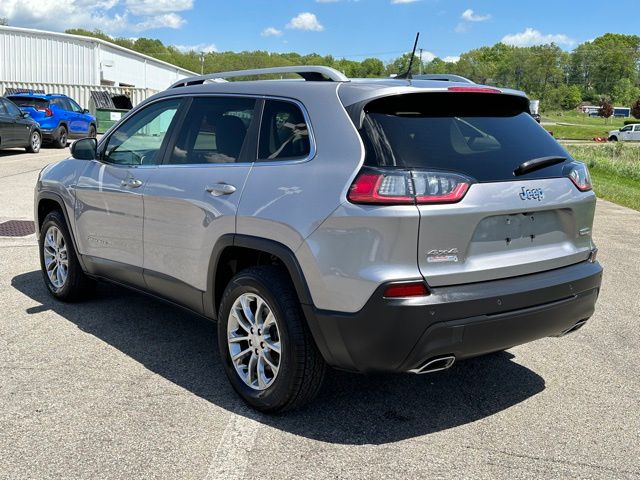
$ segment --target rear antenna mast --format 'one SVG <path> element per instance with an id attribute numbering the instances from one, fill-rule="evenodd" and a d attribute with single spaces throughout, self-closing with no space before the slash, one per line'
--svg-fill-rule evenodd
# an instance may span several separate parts
<path id="1" fill-rule="evenodd" d="M 407 71 L 403 74 L 396 76 L 397 79 L 411 79 L 412 75 L 412 73 L 411 73 L 416 50 L 419 38 L 420 33 L 418 31 L 415 38 L 415 39 L 413 48 L 409 64 Z"/>

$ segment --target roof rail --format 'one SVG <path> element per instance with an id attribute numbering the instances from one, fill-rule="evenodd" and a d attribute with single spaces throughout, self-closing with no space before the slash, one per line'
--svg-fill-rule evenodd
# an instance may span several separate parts
<path id="1" fill-rule="evenodd" d="M 221 72 L 184 78 L 171 85 L 171 88 L 201 84 L 209 80 L 223 79 L 237 77 L 277 74 L 297 74 L 307 81 L 327 81 L 344 82 L 349 81 L 348 77 L 337 70 L 324 66 L 286 66 L 282 67 L 277 67 L 256 69 Z"/>
<path id="2" fill-rule="evenodd" d="M 461 76 L 452 74 L 421 74 L 419 75 L 413 75 L 412 79 L 417 80 L 429 80 L 444 81 L 464 83 L 476 83 L 471 80 Z"/>

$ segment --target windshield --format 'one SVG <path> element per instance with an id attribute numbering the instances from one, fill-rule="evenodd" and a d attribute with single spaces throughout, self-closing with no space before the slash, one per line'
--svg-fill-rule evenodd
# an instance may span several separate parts
<path id="1" fill-rule="evenodd" d="M 10 96 L 12 97 L 7 97 L 17 105 L 22 108 L 23 107 L 33 107 L 37 109 L 46 109 L 49 105 L 49 101 L 40 98 L 17 96 Z"/>
<path id="2" fill-rule="evenodd" d="M 481 182 L 513 180 L 515 169 L 524 162 L 536 158 L 552 156 L 569 157 L 568 153 L 525 111 L 519 107 L 519 100 L 505 95 L 489 94 L 425 93 L 389 97 L 368 104 L 365 108 L 360 131 L 366 150 L 365 164 L 372 166 L 434 169 L 458 172 L 472 177 Z M 562 176 L 562 164 L 550 166 L 522 175 L 517 178 L 542 178 Z"/>

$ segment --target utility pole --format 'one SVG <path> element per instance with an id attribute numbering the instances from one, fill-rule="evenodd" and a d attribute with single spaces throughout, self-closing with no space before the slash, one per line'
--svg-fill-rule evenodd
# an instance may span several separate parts
<path id="1" fill-rule="evenodd" d="M 201 76 L 204 72 L 205 51 L 201 51 L 200 54 L 201 72 Z"/>
<path id="2" fill-rule="evenodd" d="M 422 74 L 423 72 L 423 65 L 422 58 L 423 48 L 421 48 L 419 49 L 420 55 L 419 54 L 420 61 L 419 70 L 419 74 Z"/>

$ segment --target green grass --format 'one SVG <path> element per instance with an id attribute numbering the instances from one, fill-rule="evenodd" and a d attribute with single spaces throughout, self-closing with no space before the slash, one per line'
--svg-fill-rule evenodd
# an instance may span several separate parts
<path id="1" fill-rule="evenodd" d="M 590 117 L 585 114 L 573 110 L 571 111 L 547 112 L 542 116 L 544 121 L 551 121 L 559 123 L 567 123 L 601 127 L 607 130 L 611 130 L 623 126 L 625 120 L 634 120 L 631 118 L 614 118 L 612 117 L 606 120 L 600 117 Z"/>
<path id="2" fill-rule="evenodd" d="M 622 127 L 625 120 L 632 120 L 634 119 L 614 118 L 605 119 L 598 117 L 591 117 L 576 111 L 565 111 L 561 112 L 546 112 L 542 117 L 542 122 L 554 122 L 557 124 L 551 125 L 544 125 L 544 128 L 553 133 L 555 138 L 561 139 L 582 140 L 590 140 L 595 137 L 606 137 L 609 131 Z"/>
<path id="3" fill-rule="evenodd" d="M 626 146 L 622 143 L 615 144 L 601 144 L 581 146 L 567 146 L 567 149 L 575 159 L 585 162 L 590 169 L 595 193 L 599 197 L 630 208 L 640 211 L 640 147 Z"/>
<path id="4" fill-rule="evenodd" d="M 612 126 L 608 128 L 603 126 L 602 127 L 586 125 L 561 125 L 557 124 L 555 125 L 543 125 L 546 130 L 552 132 L 556 139 L 579 140 L 590 140 L 596 137 L 607 137 L 609 131 L 616 128 Z"/>

